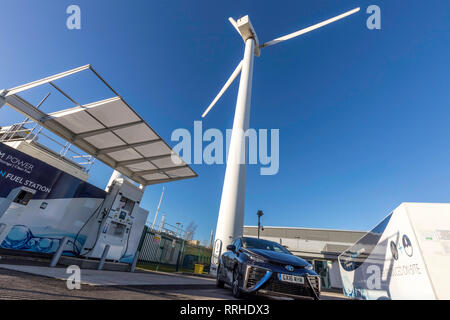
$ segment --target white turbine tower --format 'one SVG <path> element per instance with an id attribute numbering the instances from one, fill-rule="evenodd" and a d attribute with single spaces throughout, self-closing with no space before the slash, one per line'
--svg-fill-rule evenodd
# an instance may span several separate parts
<path id="1" fill-rule="evenodd" d="M 236 68 L 219 93 L 202 115 L 203 119 L 241 72 L 241 75 L 229 151 L 216 231 L 211 269 L 212 274 L 217 271 L 218 257 L 219 253 L 237 237 L 241 236 L 243 231 L 246 176 L 246 151 L 245 134 L 249 127 L 250 110 L 254 55 L 259 56 L 262 48 L 274 45 L 304 34 L 351 15 L 359 11 L 359 7 L 311 26 L 273 40 L 260 45 L 258 38 L 248 16 L 244 16 L 237 21 L 232 18 L 228 19 L 244 40 L 245 46 L 244 57 Z"/>

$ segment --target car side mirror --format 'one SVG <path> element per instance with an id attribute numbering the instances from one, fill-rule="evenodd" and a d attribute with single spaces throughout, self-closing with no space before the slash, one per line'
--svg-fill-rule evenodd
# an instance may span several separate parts
<path id="1" fill-rule="evenodd" d="M 236 251 L 236 247 L 233 245 L 228 245 L 227 248 L 228 252 L 229 251 L 235 252 Z"/>

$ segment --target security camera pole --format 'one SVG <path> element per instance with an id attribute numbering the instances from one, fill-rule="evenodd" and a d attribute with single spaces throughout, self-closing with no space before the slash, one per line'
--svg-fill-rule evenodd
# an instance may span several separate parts
<path id="1" fill-rule="evenodd" d="M 263 215 L 264 215 L 263 212 L 264 211 L 258 210 L 257 214 L 258 218 L 258 233 L 257 235 L 259 240 L 260 236 L 260 227 L 261 229 L 260 220 Z"/>

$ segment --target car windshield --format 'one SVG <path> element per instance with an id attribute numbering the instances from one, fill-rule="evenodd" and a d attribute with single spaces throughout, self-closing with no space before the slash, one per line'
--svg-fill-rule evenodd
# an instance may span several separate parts
<path id="1" fill-rule="evenodd" d="M 261 239 L 251 238 L 243 238 L 244 246 L 244 248 L 251 249 L 259 249 L 277 252 L 288 254 L 292 254 L 288 250 L 281 245 L 277 243 L 270 241 Z"/>

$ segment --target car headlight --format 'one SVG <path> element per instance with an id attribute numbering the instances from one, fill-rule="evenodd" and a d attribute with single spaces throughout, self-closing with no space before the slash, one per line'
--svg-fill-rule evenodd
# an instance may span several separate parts
<path id="1" fill-rule="evenodd" d="M 253 255 L 248 255 L 249 259 L 250 260 L 257 263 L 265 263 L 266 261 L 266 260 L 257 256 Z"/>
<path id="2" fill-rule="evenodd" d="M 308 270 L 313 270 L 313 268 L 312 264 L 309 264 L 304 268 Z"/>

